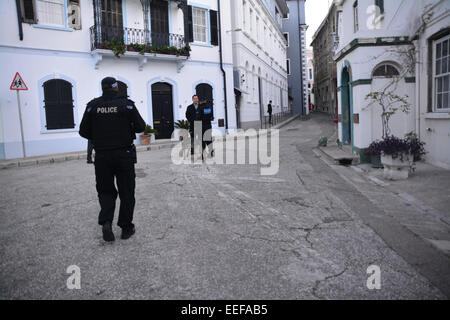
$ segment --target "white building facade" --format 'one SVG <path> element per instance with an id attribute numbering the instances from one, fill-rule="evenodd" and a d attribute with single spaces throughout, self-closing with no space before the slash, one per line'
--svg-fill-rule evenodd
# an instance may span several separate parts
<path id="1" fill-rule="evenodd" d="M 231 29 L 230 1 L 204 0 L 102 0 L 20 0 L 20 12 L 16 11 L 16 0 L 0 1 L 0 56 L 2 63 L 0 106 L 0 158 L 16 158 L 23 157 L 16 93 L 9 90 L 14 75 L 19 72 L 29 89 L 20 93 L 26 155 L 31 156 L 86 150 L 86 141 L 78 135 L 79 125 L 87 103 L 101 94 L 100 81 L 107 76 L 116 77 L 119 81 L 121 93 L 126 94 L 133 100 L 145 121 L 160 132 L 157 139 L 169 139 L 174 129 L 173 122 L 185 118 L 186 107 L 192 103 L 191 96 L 196 94 L 213 105 L 214 115 L 213 127 L 223 132 L 237 128 L 234 108 L 233 75 L 231 35 L 225 31 Z"/>
<path id="2" fill-rule="evenodd" d="M 382 138 L 381 109 L 379 105 L 370 103 L 366 98 L 367 94 L 383 90 L 390 86 L 394 93 L 406 99 L 411 107 L 407 114 L 399 110 L 392 116 L 390 122 L 391 134 L 402 138 L 406 133 L 415 132 L 426 145 L 426 161 L 450 169 L 450 117 L 448 100 L 449 84 L 448 51 L 444 51 L 449 36 L 450 14 L 450 2 L 435 0 L 403 1 L 361 0 L 337 0 L 333 3 L 337 8 L 337 29 L 335 41 L 336 45 L 334 59 L 337 63 L 338 97 L 338 125 L 340 141 L 351 146 L 353 152 L 359 154 L 364 162 L 364 151 L 372 141 Z M 436 72 L 438 62 L 440 69 Z"/>
<path id="3" fill-rule="evenodd" d="M 232 14 L 232 28 L 229 32 L 232 36 L 234 74 L 236 93 L 236 112 L 239 128 L 259 128 L 263 126 L 264 118 L 267 114 L 267 105 L 272 99 L 273 114 L 285 111 L 288 107 L 288 89 L 286 55 L 287 42 L 282 32 L 282 17 L 289 12 L 285 0 L 236 0 L 231 2 Z"/>

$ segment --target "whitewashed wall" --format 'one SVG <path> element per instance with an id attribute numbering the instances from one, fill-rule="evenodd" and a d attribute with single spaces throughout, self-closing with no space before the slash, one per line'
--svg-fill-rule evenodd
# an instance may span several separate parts
<path id="1" fill-rule="evenodd" d="M 2 74 L 0 78 L 0 158 L 22 157 L 19 121 L 16 94 L 9 87 L 16 72 L 20 72 L 30 91 L 21 92 L 22 109 L 27 155 L 31 156 L 85 150 L 87 141 L 79 136 L 78 127 L 88 101 L 100 95 L 100 80 L 107 76 L 113 76 L 128 85 L 130 98 L 134 100 L 142 116 L 149 124 L 153 124 L 150 86 L 152 82 L 166 81 L 173 85 L 174 120 L 185 119 L 185 109 L 191 102 L 197 83 L 206 82 L 212 86 L 215 105 L 215 120 L 212 128 L 217 128 L 219 119 L 225 119 L 224 103 L 223 78 L 219 63 L 219 50 L 217 46 L 204 47 L 192 45 L 191 56 L 179 73 L 175 62 L 163 61 L 151 61 L 139 72 L 137 59 L 125 56 L 119 59 L 105 56 L 96 70 L 90 50 L 89 27 L 93 25 L 93 12 L 92 1 L 81 0 L 82 20 L 82 30 L 70 32 L 66 31 L 43 29 L 24 24 L 24 41 L 19 41 L 15 3 L 14 0 L 0 0 L 0 61 L 7 62 L 2 64 Z M 70 81 L 74 85 L 73 94 L 75 108 L 74 112 L 76 127 L 72 130 L 46 132 L 42 103 L 42 82 L 55 77 Z M 222 32 L 224 68 L 227 74 L 228 121 L 230 131 L 236 129 L 236 121 L 234 103 L 231 35 L 225 31 L 231 29 L 231 19 L 229 2 L 222 1 Z M 139 0 L 126 0 L 127 26 L 137 27 L 142 20 L 142 10 Z M 174 32 L 183 28 L 182 12 L 172 3 L 171 10 L 176 12 L 177 17 L 172 19 Z M 199 0 L 194 3 L 209 4 L 211 9 L 216 10 L 217 0 Z M 224 133 L 226 128 L 218 128 Z"/>

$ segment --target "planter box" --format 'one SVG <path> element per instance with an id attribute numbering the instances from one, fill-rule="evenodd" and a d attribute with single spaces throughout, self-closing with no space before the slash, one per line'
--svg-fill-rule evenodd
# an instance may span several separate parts
<path id="1" fill-rule="evenodd" d="M 391 180 L 404 180 L 408 178 L 411 169 L 412 163 L 412 156 L 404 153 L 402 161 L 400 157 L 394 159 L 391 155 L 381 155 L 381 162 L 384 167 L 384 178 Z"/>

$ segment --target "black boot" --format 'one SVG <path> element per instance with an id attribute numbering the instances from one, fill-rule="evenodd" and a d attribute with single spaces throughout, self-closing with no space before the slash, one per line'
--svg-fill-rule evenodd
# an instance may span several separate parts
<path id="1" fill-rule="evenodd" d="M 122 229 L 121 239 L 123 239 L 125 240 L 130 238 L 135 232 L 135 227 L 133 224 L 131 227 L 123 228 Z"/>
<path id="2" fill-rule="evenodd" d="M 111 222 L 105 222 L 102 227 L 103 237 L 104 241 L 111 242 L 115 240 L 115 237 L 112 230 L 112 226 Z"/>

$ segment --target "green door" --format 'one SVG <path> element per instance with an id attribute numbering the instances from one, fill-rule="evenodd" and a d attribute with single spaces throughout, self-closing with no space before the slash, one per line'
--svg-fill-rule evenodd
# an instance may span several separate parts
<path id="1" fill-rule="evenodd" d="M 352 135 L 351 106 L 350 101 L 351 97 L 350 84 L 350 78 L 347 66 L 342 72 L 341 91 L 341 112 L 342 134 L 342 140 L 344 144 L 351 144 Z"/>

